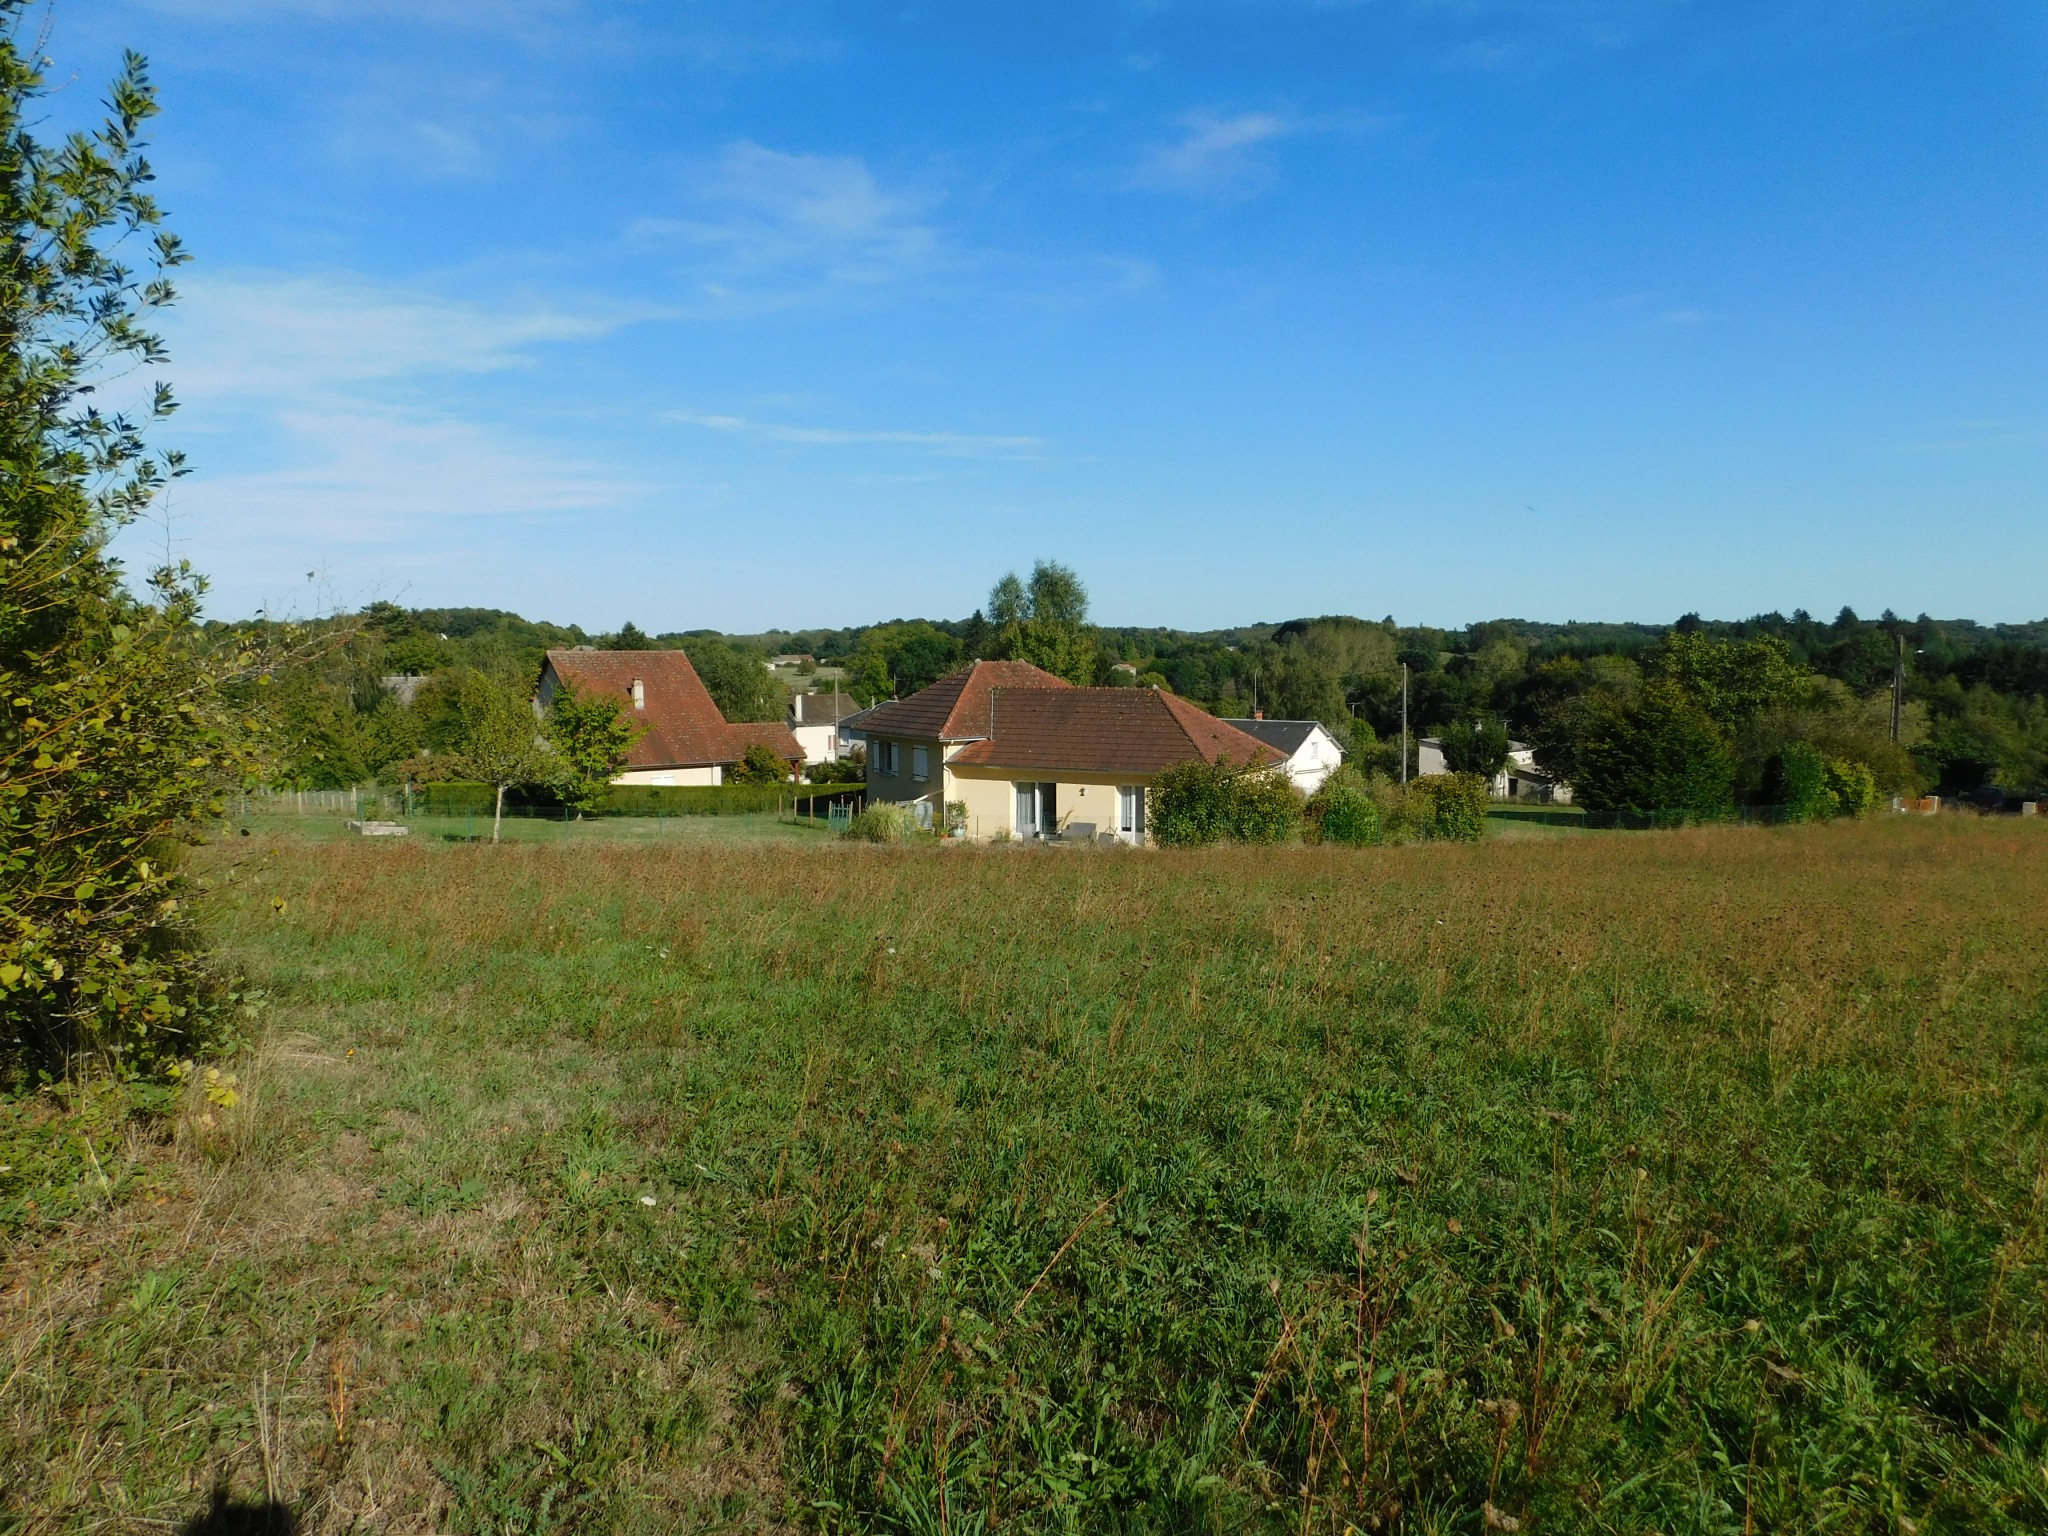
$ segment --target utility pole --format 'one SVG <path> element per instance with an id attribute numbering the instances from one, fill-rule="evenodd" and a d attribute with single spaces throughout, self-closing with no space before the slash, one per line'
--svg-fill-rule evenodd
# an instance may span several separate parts
<path id="1" fill-rule="evenodd" d="M 1890 722 L 1890 739 L 1895 746 L 1900 740 L 1901 732 L 1902 697 L 1904 666 L 1904 637 L 1902 631 L 1894 634 L 1897 648 L 1892 693 L 1892 702 Z"/>
<path id="2" fill-rule="evenodd" d="M 1402 665 L 1402 712 L 1400 782 L 1404 787 L 1408 782 L 1408 773 L 1409 752 L 1408 748 L 1409 730 L 1409 666 L 1405 661 Z"/>

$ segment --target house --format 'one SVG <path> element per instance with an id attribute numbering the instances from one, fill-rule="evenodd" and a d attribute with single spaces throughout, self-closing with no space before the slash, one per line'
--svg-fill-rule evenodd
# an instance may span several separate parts
<path id="1" fill-rule="evenodd" d="M 806 763 L 837 762 L 848 748 L 840 733 L 841 722 L 861 712 L 853 699 L 844 694 L 836 693 L 798 693 L 791 696 L 788 723 L 791 733 L 802 749 Z"/>
<path id="2" fill-rule="evenodd" d="M 877 710 L 894 701 L 890 700 L 858 710 L 839 719 L 837 723 L 837 731 L 842 757 L 856 750 L 864 750 L 866 744 L 865 727 L 867 719 Z"/>
<path id="3" fill-rule="evenodd" d="M 1145 793 L 1160 771 L 1196 758 L 1279 767 L 1284 754 L 1169 693 L 1151 688 L 1078 688 L 1025 662 L 976 662 L 904 700 L 882 704 L 864 713 L 868 799 L 909 804 L 924 825 L 942 824 L 948 805 L 959 808 L 961 834 L 974 839 L 1098 836 L 1139 844 L 1145 840 Z"/>
<path id="4" fill-rule="evenodd" d="M 1282 753 L 1286 758 L 1285 772 L 1303 795 L 1313 795 L 1341 763 L 1344 753 L 1335 736 L 1317 720 L 1271 720 L 1256 716 L 1250 719 L 1226 719 L 1226 723 L 1264 742 Z"/>
<path id="5" fill-rule="evenodd" d="M 766 745 L 797 774 L 805 760 L 804 751 L 785 723 L 729 723 L 724 719 L 684 652 L 677 650 L 606 651 L 580 648 L 548 650 L 536 695 L 536 710 L 544 710 L 565 683 L 581 695 L 609 695 L 622 701 L 622 714 L 643 728 L 614 784 L 695 786 L 719 785 L 752 745 Z"/>
<path id="6" fill-rule="evenodd" d="M 1537 803 L 1570 804 L 1572 799 L 1571 786 L 1540 768 L 1535 762 L 1534 749 L 1524 743 L 1510 740 L 1507 765 L 1490 781 L 1489 792 L 1493 799 L 1530 801 Z M 1439 737 L 1425 737 L 1418 742 L 1416 776 L 1421 777 L 1450 772 Z"/>

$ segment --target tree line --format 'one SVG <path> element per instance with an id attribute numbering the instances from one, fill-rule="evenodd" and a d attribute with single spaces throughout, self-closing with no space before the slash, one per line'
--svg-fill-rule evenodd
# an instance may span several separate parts
<path id="1" fill-rule="evenodd" d="M 674 647 L 687 652 L 724 715 L 735 721 L 783 718 L 791 689 L 764 665 L 772 654 L 809 653 L 815 664 L 793 686 L 838 689 L 861 705 L 910 694 L 974 659 L 1024 658 L 1080 685 L 1165 687 L 1223 716 L 1317 719 L 1330 727 L 1361 767 L 1398 779 L 1405 674 L 1409 751 L 1423 735 L 1439 737 L 1454 765 L 1490 775 L 1505 759 L 1510 739 L 1534 746 L 1540 764 L 1573 782 L 1637 746 L 1676 745 L 1683 721 L 1666 709 L 1658 733 L 1643 735 L 1650 712 L 1688 692 L 1720 747 L 1683 755 L 1729 781 L 1729 803 L 1784 793 L 1782 747 L 1798 739 L 1827 759 L 1863 766 L 1879 794 L 2028 795 L 2048 781 L 2048 624 L 1985 626 L 1966 621 L 1769 614 L 1725 623 L 1688 615 L 1668 625 L 1490 621 L 1450 630 L 1334 615 L 1206 632 L 1093 624 L 1085 584 L 1068 566 L 1042 560 L 1026 575 L 1004 575 L 967 619 L 895 619 L 861 628 L 731 635 L 702 630 L 650 635 L 628 622 L 611 634 L 541 623 L 493 610 L 409 610 L 385 603 L 299 631 L 334 637 L 320 657 L 279 674 L 271 703 L 278 782 L 308 789 L 357 783 L 418 759 L 460 752 L 463 731 L 459 702 L 478 676 L 529 688 L 549 646 Z M 284 627 L 258 622 L 210 627 L 246 648 L 277 644 Z M 1746 691 L 1706 685 L 1707 656 L 1720 668 L 1755 674 Z M 1891 732 L 1894 669 L 1901 672 L 1897 742 Z M 419 677 L 408 703 L 386 680 Z M 1632 790 L 1620 804 L 1641 814 L 1641 794 Z"/>

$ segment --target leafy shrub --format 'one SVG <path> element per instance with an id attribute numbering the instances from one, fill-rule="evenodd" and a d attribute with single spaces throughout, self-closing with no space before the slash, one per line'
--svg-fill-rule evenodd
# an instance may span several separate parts
<path id="1" fill-rule="evenodd" d="M 1827 764 L 1827 784 L 1837 803 L 1837 814 L 1847 817 L 1858 817 L 1875 813 L 1881 800 L 1873 770 L 1863 763 L 1831 758 Z"/>
<path id="2" fill-rule="evenodd" d="M 1305 809 L 1305 828 L 1315 840 L 1354 846 L 1372 846 L 1382 841 L 1383 821 L 1381 809 L 1363 776 L 1348 765 L 1327 778 Z"/>
<path id="3" fill-rule="evenodd" d="M 160 569 L 130 590 L 107 541 L 152 506 L 181 459 L 148 452 L 143 432 L 175 408 L 166 383 L 133 415 L 103 407 L 95 382 L 163 361 L 163 344 L 148 328 L 150 312 L 173 299 L 170 271 L 186 259 L 150 197 L 140 134 L 157 105 L 141 59 L 131 54 L 98 128 L 43 141 L 45 86 L 20 4 L 5 5 L 0 42 L 0 276 L 6 324 L 0 327 L 0 764 L 0 1081 L 57 1069 L 85 1052 L 131 1068 L 206 1044 L 225 1016 L 228 997 L 188 916 L 179 852 L 222 807 L 221 794 L 252 769 L 245 713 L 227 695 L 256 659 L 198 631 L 202 583 L 185 565 Z"/>
<path id="4" fill-rule="evenodd" d="M 1203 846 L 1227 840 L 1255 843 L 1280 843 L 1302 826 L 1303 799 L 1284 775 L 1269 770 L 1247 770 L 1219 757 L 1214 763 L 1192 760 L 1168 768 L 1158 776 L 1150 792 L 1148 814 L 1153 838 L 1163 846 Z"/>
<path id="5" fill-rule="evenodd" d="M 727 782 L 737 785 L 767 785 L 790 782 L 790 766 L 764 743 L 754 743 L 747 747 L 742 757 L 729 774 Z"/>
<path id="6" fill-rule="evenodd" d="M 920 830 L 915 814 L 908 805 L 884 801 L 873 801 L 855 816 L 843 836 L 851 840 L 884 843 L 904 842 L 919 834 Z"/>
<path id="7" fill-rule="evenodd" d="M 807 765 L 805 772 L 807 779 L 813 784 L 831 784 L 860 785 L 865 783 L 865 760 L 858 754 L 835 761 L 826 761 Z"/>
<path id="8" fill-rule="evenodd" d="M 1580 709 L 1573 792 L 1595 823 L 1643 826 L 1716 819 L 1727 815 L 1734 806 L 1735 761 L 1726 733 L 1683 687 L 1663 679 L 1645 684 L 1632 699 L 1591 694 Z"/>
<path id="9" fill-rule="evenodd" d="M 1435 840 L 1478 841 L 1483 837 L 1488 800 L 1488 781 L 1474 772 L 1424 776 L 1411 782 L 1408 791 L 1413 821 L 1422 836 Z"/>
<path id="10" fill-rule="evenodd" d="M 1235 771 L 1220 759 L 1214 763 L 1196 759 L 1168 767 L 1156 778 L 1149 794 L 1150 829 L 1155 840 L 1163 846 L 1203 846 L 1219 842 L 1229 835 Z"/>
<path id="11" fill-rule="evenodd" d="M 1785 744 L 1774 757 L 1765 776 L 1764 791 L 1767 803 L 1781 807 L 1786 819 L 1792 821 L 1816 821 L 1830 819 L 1838 813 L 1839 803 L 1828 783 L 1827 765 L 1817 749 L 1802 740 Z"/>
<path id="12" fill-rule="evenodd" d="M 1301 830 L 1304 804 L 1302 795 L 1284 774 L 1273 770 L 1241 772 L 1234 777 L 1229 834 L 1234 841 L 1262 844 L 1280 843 Z"/>
<path id="13" fill-rule="evenodd" d="M 1489 780 L 1505 767 L 1509 759 L 1511 744 L 1506 725 L 1496 717 L 1486 716 L 1445 726 L 1437 735 L 1446 765 L 1455 773 L 1472 773 Z"/>

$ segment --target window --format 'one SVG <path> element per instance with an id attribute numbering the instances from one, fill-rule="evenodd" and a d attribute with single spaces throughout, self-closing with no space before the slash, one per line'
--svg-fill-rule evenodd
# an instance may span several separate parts
<path id="1" fill-rule="evenodd" d="M 912 748 L 912 770 L 911 775 L 914 781 L 921 782 L 928 781 L 930 776 L 929 761 L 929 751 L 927 747 L 919 745 Z"/>
<path id="2" fill-rule="evenodd" d="M 1118 834 L 1131 841 L 1142 841 L 1144 832 L 1145 790 L 1143 786 L 1121 786 L 1118 791 L 1119 801 Z"/>
<path id="3" fill-rule="evenodd" d="M 898 772 L 898 744 L 893 741 L 884 740 L 876 743 L 877 766 L 880 774 L 887 776 L 895 776 Z"/>
<path id="4" fill-rule="evenodd" d="M 1052 834 L 1059 830 L 1055 807 L 1056 785 L 1052 783 L 1016 783 L 1015 788 L 1015 829 L 1018 836 L 1027 837 Z"/>

